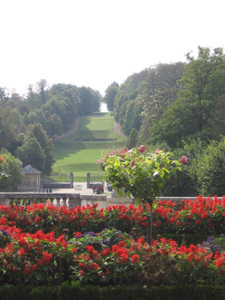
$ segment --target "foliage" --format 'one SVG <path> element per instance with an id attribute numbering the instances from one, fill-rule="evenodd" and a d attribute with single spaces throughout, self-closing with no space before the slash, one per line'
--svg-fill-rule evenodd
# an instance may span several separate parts
<path id="1" fill-rule="evenodd" d="M 107 106 L 108 111 L 113 111 L 114 103 L 116 95 L 118 91 L 119 86 L 118 83 L 114 82 L 106 89 L 104 99 L 103 97 L 103 102 L 105 102 Z"/>
<path id="2" fill-rule="evenodd" d="M 126 149 L 118 150 L 112 153 L 106 153 L 102 161 L 107 180 L 111 183 L 113 187 L 119 190 L 119 194 L 122 195 L 122 188 L 124 188 L 127 195 L 131 195 L 141 202 L 143 201 L 151 204 L 160 193 L 161 188 L 164 184 L 177 170 L 181 170 L 180 163 L 177 161 L 171 159 L 171 154 L 157 149 L 155 153 L 151 153 L 145 150 L 147 149 L 143 145 L 130 150 Z"/>
<path id="3" fill-rule="evenodd" d="M 132 129 L 129 136 L 127 141 L 126 146 L 129 149 L 131 149 L 137 146 L 138 144 L 138 133 L 136 129 L 134 128 L 132 128 Z"/>
<path id="4" fill-rule="evenodd" d="M 217 142 L 218 141 L 211 141 L 209 145 L 205 149 L 202 153 L 198 153 L 192 163 L 191 172 L 196 174 L 197 182 L 197 186 L 199 193 L 206 195 L 216 195 L 221 196 L 225 194 L 225 138 L 221 138 L 221 140 Z"/>
<path id="5" fill-rule="evenodd" d="M 173 64 L 160 64 L 155 67 L 148 70 L 148 75 L 146 79 L 140 84 L 139 91 L 137 98 L 142 104 L 142 122 L 139 134 L 139 142 L 143 142 L 147 140 L 151 135 L 151 128 L 155 121 L 158 121 L 167 107 L 177 99 L 177 95 L 180 87 L 179 81 L 182 77 L 184 70 L 184 63 L 175 63 Z"/>
<path id="6" fill-rule="evenodd" d="M 11 107 L 1 107 L 0 120 L 0 151 L 3 147 L 4 148 L 8 149 L 12 144 L 16 143 L 17 139 L 16 133 L 18 132 L 17 121 L 14 117 L 13 111 Z"/>
<path id="7" fill-rule="evenodd" d="M 43 170 L 42 170 L 46 175 L 50 175 L 53 163 L 55 162 L 53 155 L 53 144 L 52 139 L 50 139 L 40 123 L 35 123 L 28 128 L 28 138 L 36 138 L 40 145 L 42 150 L 45 155 L 44 157 L 45 159 L 43 163 Z M 31 165 L 33 165 L 32 162 Z"/>
<path id="8" fill-rule="evenodd" d="M 171 159 L 171 154 L 158 149 L 153 153 L 146 152 L 146 147 L 142 144 L 139 148 L 137 147 L 131 150 L 123 149 L 122 151 L 118 150 L 111 154 L 107 153 L 101 163 L 106 175 L 106 179 L 112 184 L 112 187 L 118 189 L 118 193 L 121 198 L 123 194 L 122 187 L 128 196 L 132 196 L 141 203 L 148 203 L 150 206 L 150 210 L 147 222 L 148 226 L 147 237 L 150 246 L 152 242 L 152 208 L 154 200 L 160 195 L 161 188 L 162 188 L 166 181 L 168 181 L 172 175 L 176 175 L 177 170 L 181 170 L 180 163 L 176 160 Z M 187 162 L 187 157 L 183 156 L 180 162 Z"/>
<path id="9" fill-rule="evenodd" d="M 225 91 L 224 85 L 225 79 L 225 57 L 222 48 L 216 48 L 212 51 L 208 48 L 199 47 L 198 57 L 195 59 L 188 54 L 187 57 L 189 63 L 186 65 L 184 74 L 181 80 L 182 87 L 179 92 L 178 99 L 171 104 L 164 112 L 159 120 L 154 122 L 150 133 L 153 141 L 166 141 L 171 148 L 181 147 L 181 141 L 190 138 L 194 139 L 199 137 L 200 139 L 205 140 L 216 138 L 215 133 L 212 129 L 212 121 L 217 111 L 220 96 L 224 95 Z"/>
<path id="10" fill-rule="evenodd" d="M 17 185 L 21 183 L 23 178 L 22 171 L 22 162 L 17 158 L 13 156 L 10 152 L 5 149 L 2 149 L 1 154 L 3 155 L 4 159 L 5 160 L 2 160 L 0 155 L 0 175 L 4 175 L 0 177 L 0 191 L 7 191 L 14 190 Z"/>

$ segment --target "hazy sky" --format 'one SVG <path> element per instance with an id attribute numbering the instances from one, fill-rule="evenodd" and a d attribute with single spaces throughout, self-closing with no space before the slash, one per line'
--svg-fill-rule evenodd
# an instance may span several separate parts
<path id="1" fill-rule="evenodd" d="M 101 95 L 114 80 L 120 84 L 124 82 L 128 76 L 160 63 L 168 63 L 180 61 L 186 61 L 185 54 L 191 51 L 196 55 L 198 46 L 214 48 L 219 47 L 225 47 L 224 0 L 153 0 L 23 0 L 0 0 L 0 39 L 0 87 L 13 88 L 20 94 L 25 93 L 29 84 L 35 85 L 40 79 L 45 79 L 50 86 L 55 83 L 70 83 L 78 86 L 87 86 L 100 91 Z"/>

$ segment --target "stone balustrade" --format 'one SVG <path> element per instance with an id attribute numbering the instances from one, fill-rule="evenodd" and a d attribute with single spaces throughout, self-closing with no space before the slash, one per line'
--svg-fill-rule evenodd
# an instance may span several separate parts
<path id="1" fill-rule="evenodd" d="M 73 208 L 77 206 L 81 206 L 81 201 L 80 194 L 68 193 L 30 193 L 18 193 L 20 192 L 8 193 L 10 192 L 4 193 L 5 192 L 1 193 L 0 194 L 0 204 L 5 205 L 15 204 L 16 205 L 31 205 L 34 203 L 42 203 L 47 204 L 45 203 L 49 202 L 53 205 L 57 206 L 61 206 L 64 205 L 69 208 Z"/>

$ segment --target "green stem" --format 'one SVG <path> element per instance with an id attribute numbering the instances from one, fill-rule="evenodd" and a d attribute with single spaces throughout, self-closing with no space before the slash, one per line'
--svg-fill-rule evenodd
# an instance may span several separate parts
<path id="1" fill-rule="evenodd" d="M 147 241 L 150 246 L 152 246 L 152 209 L 153 201 L 151 200 L 149 201 L 150 207 L 150 211 L 148 216 L 147 217 Z"/>

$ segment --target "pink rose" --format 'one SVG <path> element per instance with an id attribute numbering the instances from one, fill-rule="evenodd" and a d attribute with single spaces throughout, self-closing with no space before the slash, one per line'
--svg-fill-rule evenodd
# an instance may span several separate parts
<path id="1" fill-rule="evenodd" d="M 131 167 L 135 166 L 134 165 L 134 161 L 131 161 L 130 164 Z"/>
<path id="2" fill-rule="evenodd" d="M 188 160 L 189 159 L 185 156 L 182 156 L 180 160 L 182 162 L 180 163 L 187 164 Z"/>
<path id="3" fill-rule="evenodd" d="M 158 154 L 158 153 L 160 150 L 161 149 L 156 149 L 156 150 L 154 154 Z"/>
<path id="4" fill-rule="evenodd" d="M 145 152 L 146 148 L 144 145 L 141 145 L 138 150 L 138 151 L 142 153 Z"/>

